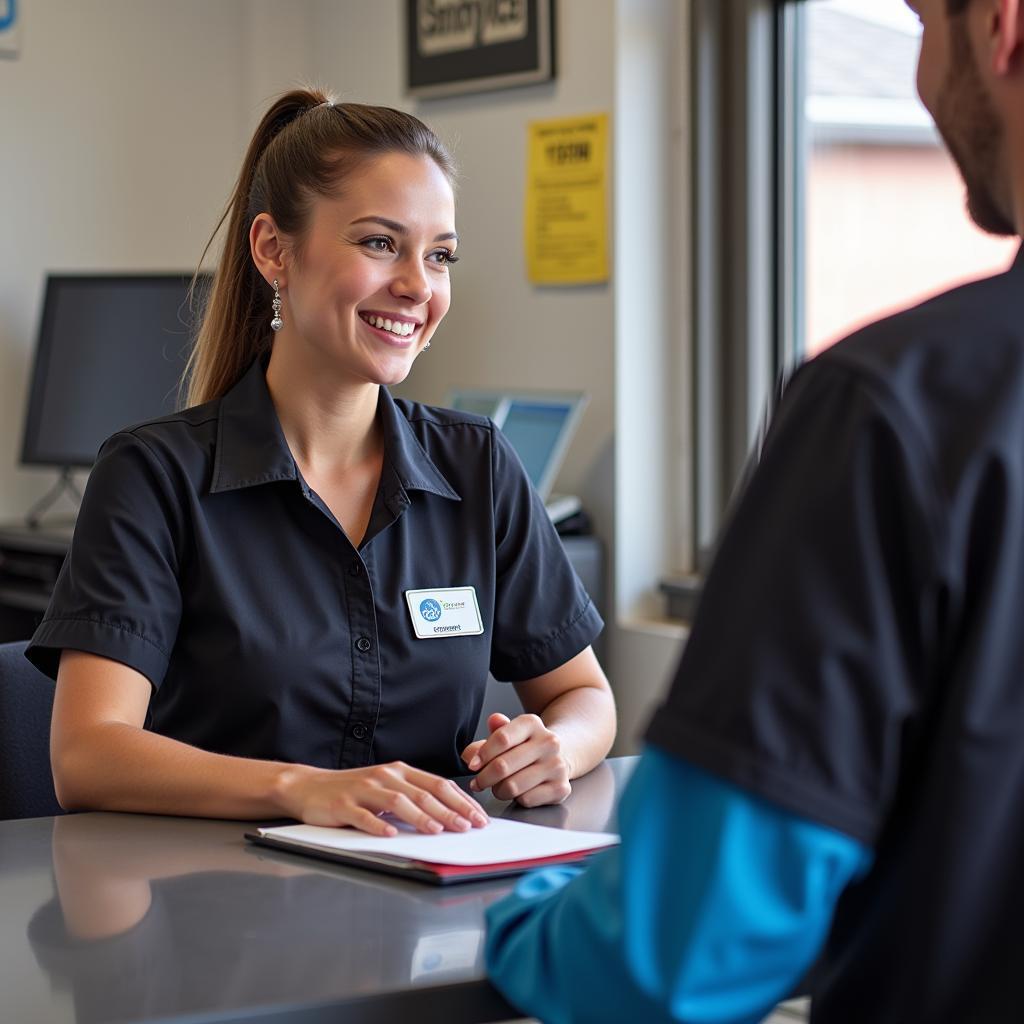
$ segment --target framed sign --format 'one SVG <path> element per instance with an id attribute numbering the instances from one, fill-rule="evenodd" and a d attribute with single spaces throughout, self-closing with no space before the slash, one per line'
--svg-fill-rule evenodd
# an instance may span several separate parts
<path id="1" fill-rule="evenodd" d="M 555 77 L 555 0 L 406 0 L 407 87 L 410 94 L 431 97 L 503 88 L 546 81 Z"/>

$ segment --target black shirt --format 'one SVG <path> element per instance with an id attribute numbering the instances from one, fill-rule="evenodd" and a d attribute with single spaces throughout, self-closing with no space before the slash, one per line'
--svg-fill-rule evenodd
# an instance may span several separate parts
<path id="1" fill-rule="evenodd" d="M 823 1022 L 992 1024 L 1024 1020 L 1024 564 L 1024 256 L 1007 273 L 953 291 L 865 329 L 814 360 L 795 374 L 769 432 L 761 461 L 723 537 L 670 695 L 649 726 L 650 741 L 800 815 L 842 831 L 875 848 L 875 866 L 839 900 L 813 1002 L 813 1020 Z"/>
<path id="2" fill-rule="evenodd" d="M 80 649 L 122 662 L 144 674 L 154 686 L 146 727 L 209 751 L 345 769 L 396 759 L 444 775 L 466 772 L 458 754 L 474 736 L 489 669 L 499 680 L 525 680 L 554 669 L 591 644 L 602 625 L 514 451 L 499 430 L 487 419 L 396 400 L 382 387 L 377 408 L 386 444 L 382 476 L 365 537 L 356 551 L 327 507 L 303 480 L 283 436 L 260 363 L 255 363 L 237 385 L 219 400 L 118 433 L 105 443 L 90 476 L 67 560 L 27 655 L 44 671 L 55 676 L 61 648 Z M 417 637 L 406 591 L 474 587 L 482 633 Z"/>

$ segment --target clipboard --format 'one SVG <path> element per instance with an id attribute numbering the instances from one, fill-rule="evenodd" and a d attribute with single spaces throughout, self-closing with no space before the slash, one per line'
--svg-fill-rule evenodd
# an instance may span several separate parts
<path id="1" fill-rule="evenodd" d="M 244 837 L 253 844 L 355 867 L 373 870 L 441 886 L 464 882 L 510 877 L 538 868 L 562 864 L 581 863 L 598 850 L 567 854 L 561 856 L 473 866 L 451 865 L 349 851 L 334 851 L 307 847 L 297 843 L 246 832 Z"/>
<path id="2" fill-rule="evenodd" d="M 536 868 L 581 862 L 593 854 L 618 843 L 618 836 L 606 833 L 574 832 L 496 818 L 487 829 L 498 823 L 503 852 L 520 846 L 527 854 L 515 859 L 495 860 L 485 856 L 493 845 L 490 837 L 482 838 L 472 833 L 449 833 L 438 836 L 421 835 L 408 829 L 399 837 L 388 838 L 372 837 L 349 828 L 325 828 L 301 825 L 258 829 L 243 834 L 251 844 L 407 878 L 439 886 L 514 876 Z M 431 859 L 431 849 L 437 849 L 436 859 Z M 410 855 L 409 850 L 427 852 Z M 545 847 L 550 847 L 553 852 L 543 853 Z"/>

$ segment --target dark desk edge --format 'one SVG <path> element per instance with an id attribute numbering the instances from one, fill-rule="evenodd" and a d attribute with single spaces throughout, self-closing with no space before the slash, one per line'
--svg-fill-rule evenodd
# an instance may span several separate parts
<path id="1" fill-rule="evenodd" d="M 226 1015 L 222 1013 L 178 1016 L 162 1018 L 163 1024 L 246 1024 L 251 1021 L 260 1024 L 335 1024 L 342 1019 L 348 1024 L 390 1024 L 402 1020 L 415 1021 L 419 1024 L 497 1024 L 521 1019 L 524 1015 L 508 1003 L 487 980 L 443 986 L 410 988 L 400 991 L 342 1001 L 330 1001 L 313 1005 L 253 1008 Z"/>

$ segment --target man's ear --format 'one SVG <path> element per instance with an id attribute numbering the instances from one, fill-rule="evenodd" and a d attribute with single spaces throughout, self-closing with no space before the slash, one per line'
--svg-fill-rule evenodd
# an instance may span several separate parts
<path id="1" fill-rule="evenodd" d="M 1024 4 L 1019 0 L 990 0 L 989 9 L 986 18 L 986 28 L 991 47 L 993 72 L 1001 76 L 1008 75 L 1020 65 L 1024 54 Z"/>
<path id="2" fill-rule="evenodd" d="M 260 273 L 269 284 L 278 279 L 283 287 L 286 283 L 285 276 L 285 248 L 284 241 L 272 217 L 266 213 L 259 213 L 250 227 L 249 238 L 251 255 Z"/>

